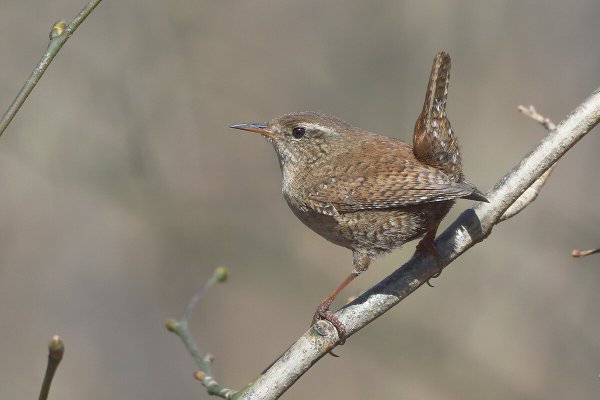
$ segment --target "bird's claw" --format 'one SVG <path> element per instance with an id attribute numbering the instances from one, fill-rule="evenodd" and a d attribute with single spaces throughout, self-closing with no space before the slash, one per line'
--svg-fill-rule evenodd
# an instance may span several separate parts
<path id="1" fill-rule="evenodd" d="M 314 324 L 320 320 L 326 320 L 330 322 L 335 328 L 338 334 L 339 341 L 337 345 L 342 345 L 346 342 L 347 334 L 346 327 L 341 322 L 329 309 L 330 304 L 324 303 L 317 308 L 313 317 L 312 324 Z M 330 352 L 334 356 L 338 356 Z"/>

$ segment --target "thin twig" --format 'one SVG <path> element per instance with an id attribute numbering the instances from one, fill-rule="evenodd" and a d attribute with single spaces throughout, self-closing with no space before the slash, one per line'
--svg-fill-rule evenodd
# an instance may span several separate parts
<path id="1" fill-rule="evenodd" d="M 504 221 L 513 217 L 522 211 L 531 203 L 537 198 L 542 188 L 552 173 L 556 165 L 552 165 L 549 169 L 524 192 L 506 211 L 500 218 L 499 221 Z"/>
<path id="2" fill-rule="evenodd" d="M 600 120 L 600 87 L 542 140 L 540 144 L 494 186 L 486 195 L 490 202 L 477 204 L 474 208 L 465 210 L 434 242 L 443 265 L 447 265 L 471 247 L 487 238 L 491 233 L 493 226 L 500 222 L 500 218 L 515 200 L 576 143 L 592 129 Z M 418 254 L 389 276 L 334 314 L 346 327 L 348 336 L 350 336 L 392 308 L 439 272 L 437 262 L 431 257 Z M 319 321 L 294 344 L 244 392 L 240 399 L 275 399 L 279 397 L 314 364 L 336 346 L 338 340 L 337 332 L 329 322 Z"/>
<path id="3" fill-rule="evenodd" d="M 52 61 L 66 42 L 79 26 L 102 0 L 93 0 L 88 3 L 74 19 L 67 25 L 65 21 L 59 21 L 54 24 L 50 33 L 50 39 L 47 48 L 45 52 L 16 97 L 3 116 L 0 120 L 0 136 L 1 136 L 15 116 L 29 95 L 37 84 Z"/>
<path id="4" fill-rule="evenodd" d="M 546 130 L 551 131 L 555 130 L 556 126 L 549 118 L 545 117 L 537 112 L 537 111 L 533 105 L 526 107 L 522 105 L 518 105 L 518 110 L 525 115 L 531 118 L 542 125 Z"/>
<path id="5" fill-rule="evenodd" d="M 554 164 L 541 176 L 511 205 L 501 217 L 499 221 L 503 221 L 513 217 L 519 213 L 537 198 L 542 188 L 552 173 L 556 165 Z M 549 118 L 539 114 L 533 105 L 526 107 L 520 104 L 517 109 L 522 113 L 540 124 L 547 130 L 551 132 L 556 129 L 556 126 Z"/>
<path id="6" fill-rule="evenodd" d="M 600 253 L 600 248 L 596 248 L 598 249 L 583 250 L 573 249 L 571 253 L 572 257 L 583 257 L 588 256 L 594 254 Z"/>
<path id="7" fill-rule="evenodd" d="M 46 400 L 48 396 L 50 388 L 55 372 L 63 357 L 64 353 L 64 344 L 58 335 L 54 335 L 51 340 L 48 347 L 48 361 L 46 370 L 39 397 L 39 400 Z"/>
<path id="8" fill-rule="evenodd" d="M 188 320 L 196 304 L 205 291 L 217 283 L 226 281 L 228 274 L 227 270 L 223 267 L 217 267 L 212 275 L 194 294 L 186 307 L 179 320 L 170 319 L 166 321 L 165 325 L 168 331 L 175 333 L 179 337 L 194 360 L 199 370 L 194 373 L 195 378 L 201 381 L 209 394 L 218 396 L 227 399 L 231 398 L 238 392 L 227 388 L 217 382 L 212 375 L 212 370 L 211 365 L 214 357 L 210 354 L 201 355 L 197 345 L 194 340 L 188 328 Z"/>

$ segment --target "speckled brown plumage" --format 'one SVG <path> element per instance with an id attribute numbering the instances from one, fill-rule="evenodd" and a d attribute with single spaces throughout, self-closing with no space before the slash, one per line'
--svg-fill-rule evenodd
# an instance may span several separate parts
<path id="1" fill-rule="evenodd" d="M 356 276 L 367 269 L 373 258 L 425 235 L 421 243 L 423 248 L 433 249 L 431 242 L 440 222 L 458 198 L 486 200 L 477 188 L 465 180 L 462 171 L 460 150 L 445 111 L 451 59 L 447 53 L 441 52 L 435 56 L 422 112 L 417 120 L 413 137 L 413 146 L 398 139 L 378 135 L 352 126 L 338 118 L 314 112 L 291 113 L 260 124 L 240 124 L 232 127 L 260 133 L 272 143 L 277 153 L 282 173 L 282 189 L 285 199 L 296 216 L 311 229 L 330 241 L 353 251 L 354 269 L 349 277 L 329 296 L 322 302 L 315 314 L 315 319 L 324 318 L 332 322 L 338 330 L 342 344 L 345 337 L 344 327 L 328 309 L 337 294 Z"/>

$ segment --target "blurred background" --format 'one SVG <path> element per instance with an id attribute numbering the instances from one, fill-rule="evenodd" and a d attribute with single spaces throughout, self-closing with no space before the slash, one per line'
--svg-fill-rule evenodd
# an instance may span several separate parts
<path id="1" fill-rule="evenodd" d="M 227 128 L 233 123 L 263 121 L 290 111 L 316 110 L 332 114 L 368 130 L 409 140 L 422 103 L 432 58 L 440 48 L 451 52 L 453 63 L 448 112 L 462 146 L 465 172 L 470 181 L 487 191 L 546 134 L 540 126 L 517 112 L 517 104 L 532 104 L 557 123 L 600 84 L 600 3 L 595 0 L 567 2 L 377 1 L 174 1 L 166 2 L 102 2 L 62 50 L 0 142 L 0 398 L 36 398 L 46 363 L 46 342 L 56 333 L 66 341 L 66 353 L 49 398 L 191 399 L 209 397 L 191 375 L 195 367 L 178 339 L 163 328 L 164 319 L 178 317 L 195 289 L 221 264 L 230 268 L 230 280 L 208 292 L 189 322 L 202 350 L 214 353 L 216 379 L 231 387 L 242 388 L 307 329 L 316 305 L 352 269 L 350 251 L 330 244 L 300 224 L 281 197 L 279 167 L 272 147 L 259 137 Z M 325 357 L 283 396 L 289 399 L 319 398 L 506 399 L 596 398 L 600 392 L 600 258 L 571 259 L 570 249 L 599 247 L 600 229 L 597 204 L 600 139 L 594 131 L 566 155 L 536 202 L 519 216 L 495 228 L 490 237 L 463 256 L 434 281 L 435 289 L 424 287 L 336 350 L 341 358 Z M 3 113 L 43 53 L 52 23 L 61 18 L 69 20 L 85 5 L 83 0 L 22 0 L 0 4 L 0 108 Z M 414 252 L 414 242 L 375 262 L 344 294 L 348 296 L 370 287 L 403 263 Z M 442 226 L 473 203 L 460 200 Z"/>

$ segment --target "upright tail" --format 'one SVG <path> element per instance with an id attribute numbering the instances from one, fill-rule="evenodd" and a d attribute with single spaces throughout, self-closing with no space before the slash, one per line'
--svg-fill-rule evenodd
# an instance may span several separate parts
<path id="1" fill-rule="evenodd" d="M 422 162 L 443 171 L 456 182 L 463 181 L 461 154 L 457 140 L 446 114 L 446 103 L 450 76 L 451 62 L 449 54 L 445 52 L 438 52 L 434 59 L 422 111 L 416 122 L 413 137 L 413 151 L 416 158 Z"/>

